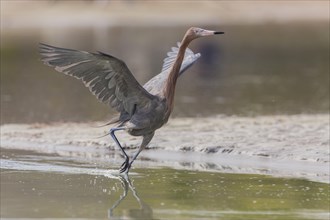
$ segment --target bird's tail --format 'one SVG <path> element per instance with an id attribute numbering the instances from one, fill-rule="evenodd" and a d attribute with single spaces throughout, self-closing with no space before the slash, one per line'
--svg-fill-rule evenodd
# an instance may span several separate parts
<path id="1" fill-rule="evenodd" d="M 96 128 L 99 128 L 107 126 L 113 124 L 120 122 L 119 117 L 120 116 L 116 116 L 111 119 L 110 120 L 110 121 L 102 125 L 94 126 L 92 127 Z M 102 138 L 107 136 L 110 135 L 110 132 L 105 133 L 104 135 L 96 137 L 94 138 L 97 139 Z"/>
<path id="2" fill-rule="evenodd" d="M 92 139 L 99 139 L 107 136 L 110 135 L 110 132 L 107 133 L 101 136 L 98 136 Z"/>
<path id="3" fill-rule="evenodd" d="M 100 125 L 93 126 L 91 127 L 98 128 L 103 127 L 114 124 L 120 122 L 120 120 L 119 115 L 116 116 L 110 119 L 107 123 Z"/>

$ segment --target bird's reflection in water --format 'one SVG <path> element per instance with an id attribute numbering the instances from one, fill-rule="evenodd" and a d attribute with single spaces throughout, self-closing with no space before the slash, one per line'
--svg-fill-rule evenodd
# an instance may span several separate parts
<path id="1" fill-rule="evenodd" d="M 113 217 L 120 219 L 122 218 L 118 217 L 114 216 L 114 211 L 127 196 L 130 190 L 138 203 L 140 207 L 140 209 L 127 209 L 123 212 L 121 217 L 123 217 L 126 219 L 153 219 L 153 213 L 151 208 L 147 204 L 142 201 L 138 195 L 136 190 L 127 174 L 126 174 L 122 176 L 118 176 L 118 178 L 122 184 L 123 192 L 119 199 L 114 203 L 110 209 L 109 208 L 108 215 L 109 219 L 112 219 Z"/>

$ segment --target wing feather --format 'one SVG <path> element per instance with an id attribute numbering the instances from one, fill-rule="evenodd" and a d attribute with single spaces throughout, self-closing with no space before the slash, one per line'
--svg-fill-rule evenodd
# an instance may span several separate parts
<path id="1" fill-rule="evenodd" d="M 156 97 L 149 93 L 138 83 L 124 62 L 110 55 L 101 52 L 97 53 L 88 53 L 88 52 L 56 47 L 44 44 L 40 44 L 40 52 L 43 62 L 48 65 L 53 67 L 58 71 L 81 80 L 96 97 L 100 101 L 109 105 L 122 113 L 132 115 L 137 108 L 143 108 Z"/>
<path id="2" fill-rule="evenodd" d="M 172 47 L 170 52 L 167 53 L 167 57 L 164 59 L 162 68 L 161 73 L 155 76 L 146 83 L 143 87 L 150 93 L 154 95 L 161 95 L 162 90 L 165 86 L 166 81 L 170 72 L 170 70 L 174 63 L 178 54 L 179 49 L 180 45 L 180 42 L 178 42 L 176 47 Z M 180 70 L 180 75 L 193 65 L 201 55 L 200 56 L 200 53 L 193 54 L 195 53 L 188 48 L 187 48 L 185 52 L 184 60 L 183 61 Z"/>
<path id="3" fill-rule="evenodd" d="M 177 42 L 177 47 L 172 47 L 170 51 L 167 53 L 167 57 L 165 58 L 163 62 L 163 66 L 161 72 L 168 71 L 173 65 L 175 61 L 179 51 L 179 48 L 181 44 L 180 42 Z M 200 53 L 194 54 L 194 53 L 191 49 L 187 48 L 185 52 L 184 58 L 180 72 L 183 72 L 188 68 L 200 57 Z"/>

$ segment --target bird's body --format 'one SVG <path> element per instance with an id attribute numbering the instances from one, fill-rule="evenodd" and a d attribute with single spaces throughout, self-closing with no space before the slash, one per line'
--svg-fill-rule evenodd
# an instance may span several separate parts
<path id="1" fill-rule="evenodd" d="M 43 44 L 40 45 L 40 52 L 44 63 L 54 67 L 58 71 L 82 80 L 84 83 L 97 98 L 117 110 L 120 114 L 111 120 L 108 124 L 116 124 L 116 126 L 110 130 L 110 134 L 122 151 L 125 157 L 125 161 L 122 165 L 121 172 L 128 172 L 133 162 L 141 151 L 146 147 L 154 136 L 154 131 L 166 124 L 173 109 L 173 103 L 176 83 L 179 76 L 199 58 L 200 54 L 194 54 L 188 47 L 189 43 L 195 38 L 217 34 L 221 34 L 224 32 L 218 32 L 205 30 L 198 28 L 190 28 L 186 33 L 181 43 L 178 43 L 178 48 L 172 48 L 164 62 L 163 68 L 160 74 L 159 74 L 146 83 L 143 87 L 138 83 L 124 62 L 110 55 L 101 52 L 97 53 L 91 53 L 69 49 L 59 48 Z M 118 130 L 125 130 L 130 134 L 134 136 L 143 136 L 142 143 L 130 162 L 128 156 L 113 133 Z"/>

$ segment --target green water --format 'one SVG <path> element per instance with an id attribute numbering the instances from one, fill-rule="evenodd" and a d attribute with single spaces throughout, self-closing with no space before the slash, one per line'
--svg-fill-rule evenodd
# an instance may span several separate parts
<path id="1" fill-rule="evenodd" d="M 124 218 L 141 219 L 279 219 L 329 219 L 329 184 L 310 181 L 302 179 L 279 178 L 262 175 L 234 174 L 210 172 L 202 172 L 191 170 L 178 170 L 167 168 L 152 168 L 134 169 L 128 178 L 117 175 L 116 171 L 112 171 L 87 163 L 80 163 L 51 155 L 47 156 L 24 152 L 6 151 L 2 152 L 1 169 L 1 218 L 14 218 L 87 218 L 120 219 Z"/>

